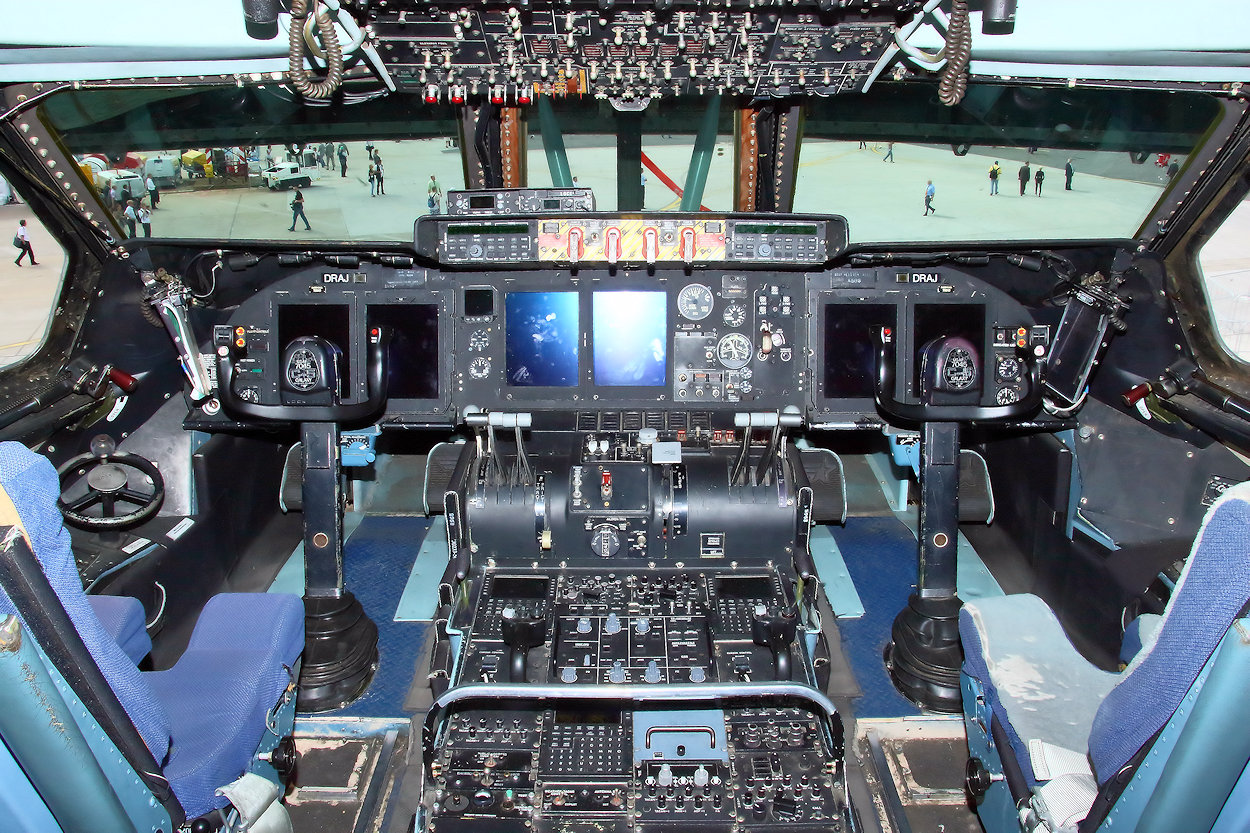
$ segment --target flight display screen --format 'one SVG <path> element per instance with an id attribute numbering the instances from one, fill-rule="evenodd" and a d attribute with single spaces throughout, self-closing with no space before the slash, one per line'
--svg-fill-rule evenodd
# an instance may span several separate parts
<path id="1" fill-rule="evenodd" d="M 667 383 L 667 294 L 659 291 L 595 291 L 592 300 L 593 362 L 595 384 L 605 386 L 660 386 Z"/>
<path id="2" fill-rule="evenodd" d="M 512 292 L 505 296 L 506 360 L 507 385 L 517 387 L 573 387 L 579 384 L 578 348 L 580 329 L 578 292 Z"/>
<path id="3" fill-rule="evenodd" d="M 828 398 L 870 398 L 874 396 L 876 372 L 876 331 L 883 327 L 896 328 L 897 307 L 892 304 L 830 304 L 824 306 L 824 345 L 823 368 L 824 396 Z"/>
<path id="4" fill-rule="evenodd" d="M 438 397 L 439 366 L 440 357 L 438 342 L 438 306 L 434 304 L 392 304 L 388 305 L 370 305 L 367 310 L 367 325 L 371 332 L 375 328 L 385 328 L 389 334 L 389 343 L 387 351 L 387 396 L 396 399 L 434 399 Z"/>

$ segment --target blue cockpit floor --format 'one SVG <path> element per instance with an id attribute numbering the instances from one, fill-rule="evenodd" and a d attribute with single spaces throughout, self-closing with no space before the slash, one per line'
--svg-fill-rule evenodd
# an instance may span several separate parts
<path id="1" fill-rule="evenodd" d="M 404 714 L 402 707 L 408 690 L 414 679 L 417 659 L 431 626 L 429 622 L 395 621 L 395 613 L 429 523 L 429 519 L 413 516 L 366 516 L 346 542 L 344 556 L 344 580 L 378 628 L 379 668 L 366 694 L 333 715 L 349 717 L 398 717 Z"/>
<path id="2" fill-rule="evenodd" d="M 900 717 L 920 714 L 920 709 L 901 695 L 893 686 L 883 662 L 883 651 L 890 641 L 891 626 L 896 615 L 905 606 L 916 581 L 917 569 L 917 541 L 906 525 L 893 516 L 847 517 L 844 527 L 830 527 L 863 604 L 864 614 L 857 618 L 839 619 L 837 623 L 845 652 L 864 694 L 854 705 L 857 717 Z"/>

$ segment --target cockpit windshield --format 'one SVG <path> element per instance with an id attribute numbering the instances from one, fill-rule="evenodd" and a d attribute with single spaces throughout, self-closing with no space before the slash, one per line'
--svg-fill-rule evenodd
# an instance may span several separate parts
<path id="1" fill-rule="evenodd" d="M 592 189 L 598 210 L 775 210 L 792 193 L 792 211 L 846 215 L 854 243 L 1133 237 L 1222 112 L 1216 97 L 1204 93 L 975 83 L 957 107 L 941 106 L 931 84 L 880 83 L 862 95 L 770 104 L 748 125 L 732 101 L 715 95 L 656 99 L 642 109 L 622 111 L 594 97 L 542 97 L 517 117 L 495 121 L 506 181 L 532 187 L 569 186 Z M 41 118 L 78 162 L 78 173 L 97 191 L 123 235 L 145 233 L 126 213 L 127 201 L 150 202 L 152 185 L 158 193 L 149 231 L 156 237 L 229 240 L 287 238 L 393 241 L 410 240 L 415 217 L 446 210 L 446 192 L 464 188 L 470 166 L 481 166 L 482 124 L 460 121 L 455 107 L 402 92 L 378 99 L 308 108 L 279 83 L 239 86 L 171 86 L 68 90 L 49 97 L 40 107 Z M 779 153 L 792 154 L 791 182 L 762 183 L 744 200 L 740 162 L 770 130 Z M 292 216 L 297 190 L 309 225 Z"/>

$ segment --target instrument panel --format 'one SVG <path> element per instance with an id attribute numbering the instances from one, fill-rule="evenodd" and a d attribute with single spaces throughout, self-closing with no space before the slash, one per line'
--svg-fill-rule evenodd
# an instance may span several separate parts
<path id="1" fill-rule="evenodd" d="M 520 229 L 533 248 L 516 258 L 487 249 L 469 264 L 448 247 L 457 218 L 436 218 L 417 224 L 417 264 L 407 268 L 365 263 L 352 270 L 304 265 L 241 304 L 227 322 L 214 327 L 211 361 L 230 383 L 221 419 L 302 421 L 315 408 L 316 418 L 336 420 L 336 408 L 385 425 L 452 425 L 473 410 L 530 412 L 549 427 L 671 426 L 732 427 L 735 412 L 791 412 L 825 426 L 880 424 L 879 366 L 885 354 L 892 363 L 888 395 L 900 402 L 991 407 L 1017 404 L 1031 395 L 1030 365 L 1048 349 L 1051 332 L 1010 296 L 960 269 L 825 268 L 801 262 L 826 259 L 845 244 L 845 226 L 836 218 L 769 218 L 768 223 L 713 216 L 655 218 L 588 214 L 577 217 L 464 220 Z M 567 245 L 576 229 L 590 245 L 619 231 L 622 257 L 613 265 L 604 253 L 570 262 Z M 683 229 L 694 229 L 695 256 L 681 264 Z M 738 247 L 749 247 L 762 261 L 736 257 Z"/>
<path id="2" fill-rule="evenodd" d="M 797 215 L 769 215 L 765 220 L 752 216 L 724 217 L 705 213 L 646 215 L 589 213 L 566 216 L 517 216 L 464 219 L 423 217 L 418 221 L 415 234 L 417 252 L 453 267 L 464 265 L 533 267 L 548 264 L 577 268 L 599 265 L 610 267 L 666 264 L 703 265 L 740 263 L 794 267 L 824 265 L 847 247 L 846 221 L 841 217 L 805 217 Z M 507 189 L 478 199 L 516 199 Z M 559 189 L 550 189 L 552 200 L 562 202 Z"/>
<path id="3" fill-rule="evenodd" d="M 460 3 L 417 3 L 410 0 L 393 0 L 368 12 L 368 27 L 379 43 L 379 55 L 399 88 L 417 91 L 429 102 L 488 99 L 494 104 L 528 104 L 539 96 L 593 96 L 645 102 L 650 98 L 723 92 L 759 97 L 804 94 L 830 95 L 861 90 L 890 45 L 896 20 L 919 9 L 918 0 L 820 0 L 783 7 L 727 0 L 718 7 L 708 4 L 638 3 L 613 0 L 568 3 L 559 10 L 530 9 L 526 2 L 507 9 L 471 9 Z"/>

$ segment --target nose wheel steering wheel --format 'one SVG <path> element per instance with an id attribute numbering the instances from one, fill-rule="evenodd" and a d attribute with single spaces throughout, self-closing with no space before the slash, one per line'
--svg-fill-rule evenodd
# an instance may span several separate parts
<path id="1" fill-rule="evenodd" d="M 117 452 L 110 438 L 106 444 L 98 438 L 92 444 L 93 451 L 72 458 L 58 469 L 61 491 L 57 504 L 65 520 L 72 525 L 85 530 L 100 531 L 117 530 L 140 523 L 155 515 L 163 502 L 164 484 L 161 474 L 152 462 L 136 454 Z M 131 486 L 132 481 L 139 485 Z"/>

